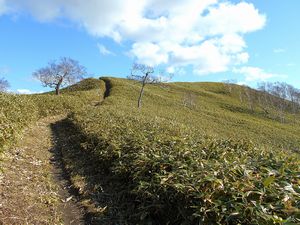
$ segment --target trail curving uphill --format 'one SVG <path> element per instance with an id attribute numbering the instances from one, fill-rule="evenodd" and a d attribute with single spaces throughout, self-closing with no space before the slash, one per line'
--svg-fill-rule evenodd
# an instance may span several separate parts
<path id="1" fill-rule="evenodd" d="M 0 173 L 0 225 L 15 225 L 32 224 L 62 224 L 71 225 L 96 224 L 93 220 L 93 214 L 98 214 L 106 210 L 107 202 L 111 202 L 111 199 L 106 192 L 102 203 L 103 207 L 95 206 L 90 201 L 90 196 L 85 196 L 80 187 L 85 181 L 89 182 L 89 176 L 92 168 L 88 166 L 94 161 L 90 156 L 85 153 L 80 145 L 80 135 L 68 120 L 66 115 L 45 117 L 24 130 L 24 134 L 18 144 L 10 149 L 7 149 L 0 159 L 1 168 Z M 103 99 L 109 96 L 111 87 L 110 81 L 104 78 L 105 86 L 105 91 L 103 91 Z M 100 173 L 98 179 L 108 182 L 106 177 L 105 179 Z M 88 183 L 86 188 L 93 187 Z M 73 181 L 74 173 L 77 179 Z M 113 221 L 107 221 L 106 220 L 105 225 Z M 102 100 L 97 105 L 101 105 Z"/>

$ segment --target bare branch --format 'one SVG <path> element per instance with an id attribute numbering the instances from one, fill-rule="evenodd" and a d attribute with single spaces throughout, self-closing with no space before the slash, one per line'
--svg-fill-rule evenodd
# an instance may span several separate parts
<path id="1" fill-rule="evenodd" d="M 295 115 L 299 112 L 300 108 L 300 103 L 299 98 L 300 94 L 300 90 L 297 89 L 293 87 L 293 86 L 283 82 L 278 82 L 272 83 L 268 82 L 258 83 L 258 90 L 262 91 L 263 92 L 263 96 L 261 100 L 261 107 L 264 108 L 270 108 L 275 109 L 279 118 L 280 118 L 281 122 L 285 122 L 285 113 L 283 112 L 289 112 Z"/>
<path id="2" fill-rule="evenodd" d="M 82 79 L 87 74 L 86 71 L 85 67 L 81 66 L 78 61 L 76 61 L 70 58 L 64 57 L 63 56 L 58 63 L 56 61 L 52 61 L 47 64 L 49 65 L 45 67 L 40 69 L 33 73 L 33 77 L 41 81 L 43 86 L 46 87 L 54 88 L 56 89 L 56 93 L 59 94 L 59 89 L 64 86 L 72 84 Z"/>
<path id="3" fill-rule="evenodd" d="M 169 77 L 165 76 L 163 71 L 160 71 L 158 75 L 154 75 L 155 70 L 153 69 L 155 68 L 142 64 L 140 64 L 134 63 L 131 70 L 131 74 L 127 77 L 128 79 L 137 81 L 137 82 L 141 83 L 142 87 L 141 86 L 140 94 L 138 100 L 138 108 L 142 107 L 141 106 L 143 93 L 144 93 L 144 88 L 147 84 L 151 84 L 155 85 L 164 83 L 169 81 L 173 75 L 169 73 Z"/>

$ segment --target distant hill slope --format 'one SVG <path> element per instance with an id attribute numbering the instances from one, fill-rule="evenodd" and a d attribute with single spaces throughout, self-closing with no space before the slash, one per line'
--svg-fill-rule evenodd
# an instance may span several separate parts
<path id="1" fill-rule="evenodd" d="M 296 116 L 284 111 L 285 119 L 283 124 L 278 117 L 278 113 L 273 108 L 266 114 L 259 103 L 259 97 L 263 97 L 263 93 L 252 89 L 248 90 L 255 93 L 252 101 L 253 109 L 250 109 L 247 97 L 244 92 L 246 87 L 235 85 L 231 85 L 220 83 L 170 83 L 163 86 L 147 85 L 145 92 L 142 109 L 140 113 L 149 118 L 156 117 L 164 118 L 172 122 L 181 123 L 194 129 L 206 135 L 211 135 L 222 138 L 247 139 L 261 145 L 292 149 L 299 149 L 300 141 L 300 113 Z M 112 88 L 111 97 L 114 105 L 123 111 L 127 110 L 132 111 L 136 111 L 137 99 L 140 86 L 138 83 L 124 79 L 117 79 L 111 78 Z"/>

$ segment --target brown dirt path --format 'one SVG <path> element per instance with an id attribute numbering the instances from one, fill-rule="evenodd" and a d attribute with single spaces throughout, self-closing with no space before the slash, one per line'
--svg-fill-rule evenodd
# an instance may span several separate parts
<path id="1" fill-rule="evenodd" d="M 50 117 L 40 120 L 36 124 L 25 130 L 23 138 L 17 146 L 8 150 L 4 153 L 0 162 L 2 170 L 0 173 L 0 225 L 27 224 L 75 224 L 77 225 L 84 224 L 84 212 L 77 202 L 76 197 L 71 194 L 68 181 L 64 177 L 64 173 L 62 165 L 58 158 L 57 152 L 59 152 L 56 143 L 58 141 L 51 130 L 51 125 L 65 117 L 60 116 Z"/>

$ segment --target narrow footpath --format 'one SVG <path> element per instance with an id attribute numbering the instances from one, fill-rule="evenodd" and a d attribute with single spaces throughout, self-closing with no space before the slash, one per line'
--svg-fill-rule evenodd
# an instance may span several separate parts
<path id="1" fill-rule="evenodd" d="M 25 130 L 23 137 L 18 146 L 9 149 L 1 156 L 0 161 L 2 171 L 0 170 L 0 225 L 27 224 L 67 224 L 65 225 L 74 224 L 79 225 L 84 224 L 84 211 L 77 202 L 76 195 L 73 195 L 71 186 L 69 182 L 65 177 L 65 172 L 60 157 L 57 142 L 63 140 L 57 140 L 57 136 L 53 131 L 53 125 L 65 117 L 61 116 L 44 118 Z"/>

